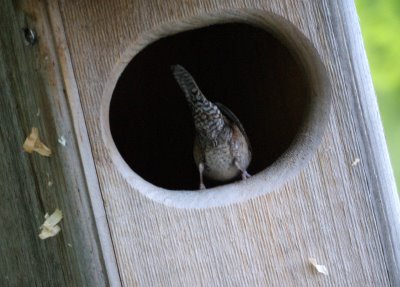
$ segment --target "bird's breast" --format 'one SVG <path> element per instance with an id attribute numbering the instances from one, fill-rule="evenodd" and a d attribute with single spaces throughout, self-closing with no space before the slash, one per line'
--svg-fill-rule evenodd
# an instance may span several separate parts
<path id="1" fill-rule="evenodd" d="M 204 159 L 206 168 L 205 171 L 205 175 L 210 178 L 221 181 L 228 180 L 233 178 L 239 174 L 239 171 L 233 162 L 234 159 L 232 155 L 230 147 L 227 143 L 223 145 L 219 145 L 210 149 L 206 150 L 204 153 Z"/>

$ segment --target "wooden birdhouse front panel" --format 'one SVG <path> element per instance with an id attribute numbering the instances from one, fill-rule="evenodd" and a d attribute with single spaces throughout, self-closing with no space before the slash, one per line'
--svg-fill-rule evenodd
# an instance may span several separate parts
<path id="1" fill-rule="evenodd" d="M 102 210 L 96 218 L 103 257 L 110 285 L 139 286 L 395 286 L 398 281 L 399 238 L 398 205 L 383 134 L 353 1 L 328 1 L 255 0 L 247 1 L 204 0 L 194 1 L 129 0 L 111 1 L 61 1 L 45 4 L 61 64 L 70 114 L 76 123 L 74 134 L 78 141 L 83 166 L 92 172 L 87 173 L 89 195 L 96 210 Z M 251 178 L 225 183 L 206 181 L 207 190 L 198 191 L 198 172 L 192 156 L 194 131 L 190 111 L 169 67 L 178 63 L 190 70 L 206 96 L 231 108 L 242 122 L 253 148 L 253 160 L 249 167 Z M 101 195 L 94 192 L 98 183 Z"/>
<path id="2" fill-rule="evenodd" d="M 322 285 L 333 286 L 358 285 L 383 286 L 389 283 L 382 227 L 375 222 L 379 220 L 374 200 L 380 189 L 375 173 L 384 161 L 374 154 L 370 137 L 377 138 L 375 123 L 366 121 L 371 103 L 375 104 L 369 79 L 362 55 L 356 54 L 361 45 L 358 23 L 354 21 L 354 5 L 345 1 L 334 5 L 327 2 L 311 1 L 300 3 L 289 1 L 250 1 L 245 2 L 213 1 L 166 2 L 162 1 L 122 1 L 118 2 L 66 1 L 59 5 L 79 94 L 92 148 L 119 272 L 124 285 L 152 286 L 156 285 L 183 286 L 193 285 L 222 286 L 277 286 Z M 257 25 L 264 22 L 272 27 L 267 31 L 285 43 L 292 40 L 293 46 L 288 48 L 293 54 L 302 52 L 304 47 L 296 47 L 295 32 L 304 35 L 315 49 L 326 70 L 331 87 L 331 112 L 327 127 L 321 119 L 323 138 L 317 150 L 306 154 L 307 146 L 300 147 L 310 161 L 299 166 L 296 155 L 288 154 L 277 168 L 282 174 L 281 178 L 269 175 L 267 170 L 261 171 L 246 183 L 233 184 L 206 191 L 176 191 L 164 190 L 129 168 L 113 143 L 109 127 L 109 106 L 117 80 L 130 61 L 152 43 L 170 35 L 224 22 L 243 23 Z M 152 82 L 162 94 L 169 91 L 164 79 L 170 75 L 157 75 L 158 65 L 173 63 L 149 61 L 150 66 L 142 66 L 133 76 L 155 72 Z M 156 130 L 131 130 L 128 116 L 125 125 L 118 126 L 124 136 L 140 142 L 145 133 L 160 133 Z M 157 172 L 157 165 L 164 166 L 166 175 L 179 168 L 173 160 L 164 163 L 161 155 L 159 160 L 152 159 L 150 172 Z M 310 256 L 327 267 L 330 275 L 326 277 L 315 272 L 309 262 Z M 149 106 L 140 111 L 144 121 L 162 104 L 148 99 Z M 298 31 L 280 35 L 280 25 L 287 25 L 282 21 L 289 21 Z M 168 113 L 180 113 L 186 107 L 182 104 L 175 108 L 170 106 Z M 133 94 L 124 96 L 127 103 L 142 95 Z M 222 77 L 232 67 L 227 63 L 226 70 L 218 65 Z M 241 98 L 242 102 L 254 100 L 249 94 Z M 260 123 L 254 125 L 282 125 L 278 122 Z M 165 128 L 179 131 L 181 124 Z M 185 60 L 199 61 L 187 51 L 189 55 Z M 207 55 L 196 55 L 203 61 L 207 61 Z M 157 141 L 158 145 L 169 145 L 169 142 Z M 268 56 L 257 50 L 261 59 Z M 174 150 L 178 163 L 181 155 Z M 191 145 L 191 139 L 181 139 Z M 266 95 L 269 87 L 262 86 Z M 321 106 L 325 113 L 329 113 L 325 106 Z M 134 150 L 136 154 L 147 150 Z"/>

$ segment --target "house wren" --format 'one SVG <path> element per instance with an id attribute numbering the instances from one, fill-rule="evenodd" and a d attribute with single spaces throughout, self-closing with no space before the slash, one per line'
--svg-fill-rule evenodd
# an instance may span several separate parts
<path id="1" fill-rule="evenodd" d="M 193 152 L 196 165 L 197 165 L 200 177 L 200 189 L 206 189 L 203 180 L 203 175 L 211 179 L 219 181 L 227 181 L 241 174 L 243 180 L 250 177 L 246 170 L 250 163 L 251 159 L 251 147 L 245 131 L 242 125 L 236 116 L 226 107 L 219 103 L 212 103 L 203 95 L 195 81 L 191 75 L 186 69 L 179 65 L 171 66 L 174 77 L 182 90 L 191 109 L 195 128 L 195 136 Z"/>

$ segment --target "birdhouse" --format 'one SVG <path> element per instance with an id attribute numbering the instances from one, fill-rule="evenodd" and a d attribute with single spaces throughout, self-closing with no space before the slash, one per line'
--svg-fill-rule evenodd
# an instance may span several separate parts
<path id="1" fill-rule="evenodd" d="M 16 2 L 1 1 L 0 68 L 1 90 L 1 173 L 2 199 L 0 280 L 4 286 L 388 286 L 400 285 L 400 209 L 354 3 L 348 0 L 328 1 L 253 0 L 249 1 L 197 0 L 45 1 L 24 0 Z M 250 178 L 233 177 L 225 181 L 204 178 L 205 189 L 199 190 L 199 168 L 193 157 L 193 143 L 197 134 L 190 108 L 170 68 L 178 64 L 188 70 L 209 103 L 220 103 L 234 113 L 220 117 L 231 123 L 239 120 L 251 146 L 252 159 L 247 169 Z"/>

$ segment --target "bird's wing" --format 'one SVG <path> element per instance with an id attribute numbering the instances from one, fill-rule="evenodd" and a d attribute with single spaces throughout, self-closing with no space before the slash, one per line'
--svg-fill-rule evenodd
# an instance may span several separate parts
<path id="1" fill-rule="evenodd" d="M 239 127 L 239 129 L 245 137 L 251 151 L 251 149 L 250 142 L 243 126 L 237 116 L 228 108 L 224 105 L 220 103 L 216 102 L 217 103 L 214 103 L 220 110 L 224 116 L 226 116 L 228 119 Z"/>

